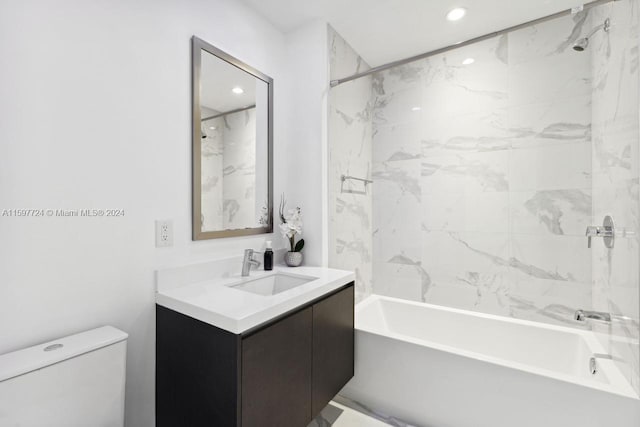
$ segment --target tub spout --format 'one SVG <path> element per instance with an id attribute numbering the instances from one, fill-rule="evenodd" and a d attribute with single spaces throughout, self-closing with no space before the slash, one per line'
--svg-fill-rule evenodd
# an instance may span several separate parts
<path id="1" fill-rule="evenodd" d="M 611 322 L 611 315 L 608 313 L 592 311 L 581 310 L 577 310 L 574 315 L 574 319 L 578 321 L 584 321 L 588 319 L 593 319 L 607 322 Z"/>
<path id="2" fill-rule="evenodd" d="M 602 354 L 596 353 L 590 358 L 589 363 L 589 369 L 592 375 L 596 375 L 598 371 L 597 366 L 597 359 L 602 359 L 613 360 L 612 356 L 608 354 Z"/>

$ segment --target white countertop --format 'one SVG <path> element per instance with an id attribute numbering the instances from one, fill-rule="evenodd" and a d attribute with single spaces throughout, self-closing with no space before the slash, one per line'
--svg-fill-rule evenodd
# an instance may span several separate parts
<path id="1" fill-rule="evenodd" d="M 169 286 L 159 285 L 156 295 L 157 304 L 233 333 L 239 334 L 344 286 L 355 279 L 354 272 L 318 267 L 303 266 L 294 268 L 283 266 L 274 266 L 273 271 L 252 270 L 249 277 L 241 277 L 239 273 L 195 282 Z M 275 295 L 264 296 L 231 288 L 229 285 L 273 274 L 280 271 L 288 274 L 317 277 L 317 279 Z"/>

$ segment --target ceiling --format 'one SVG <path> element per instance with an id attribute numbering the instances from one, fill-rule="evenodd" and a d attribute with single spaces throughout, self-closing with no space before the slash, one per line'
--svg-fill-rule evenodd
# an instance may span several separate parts
<path id="1" fill-rule="evenodd" d="M 266 83 L 250 74 L 219 58 L 205 51 L 202 51 L 200 85 L 201 89 L 200 96 L 200 105 L 220 113 L 234 110 L 256 104 L 256 90 L 263 91 L 262 97 L 266 97 L 268 88 Z M 237 94 L 231 90 L 236 87 L 242 88 L 243 93 Z"/>
<path id="2" fill-rule="evenodd" d="M 585 3 L 580 0 L 243 0 L 283 32 L 287 33 L 315 19 L 323 19 L 330 23 L 364 59 L 371 66 L 376 66 L 439 48 L 538 18 Z M 468 13 L 462 20 L 455 22 L 446 21 L 445 16 L 453 7 L 465 7 Z"/>

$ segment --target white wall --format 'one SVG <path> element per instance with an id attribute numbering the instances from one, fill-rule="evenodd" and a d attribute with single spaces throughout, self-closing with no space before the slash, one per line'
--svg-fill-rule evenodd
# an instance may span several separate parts
<path id="1" fill-rule="evenodd" d="M 196 243 L 191 241 L 190 37 L 194 34 L 275 78 L 275 193 L 287 192 L 293 202 L 296 179 L 288 178 L 289 152 L 285 136 L 287 98 L 284 81 L 285 37 L 237 1 L 225 0 L 62 1 L 28 0 L 0 3 L 0 187 L 0 209 L 35 208 L 124 208 L 126 215 L 121 218 L 0 218 L 0 353 L 108 323 L 129 333 L 127 396 L 127 426 L 153 426 L 154 402 L 154 269 L 239 253 L 245 248 L 261 248 L 266 237 L 227 239 Z M 154 249 L 154 219 L 174 219 L 174 248 Z M 312 210 L 301 200 L 307 213 Z"/>
<path id="2" fill-rule="evenodd" d="M 287 127 L 290 150 L 288 154 L 290 161 L 287 167 L 294 188 L 287 196 L 289 209 L 298 205 L 302 207 L 304 226 L 305 250 L 305 263 L 312 265 L 327 265 L 326 234 L 327 214 L 326 210 L 327 128 L 328 63 L 327 54 L 327 23 L 318 19 L 287 34 L 287 69 L 289 82 L 288 105 L 290 111 Z M 279 198 L 275 198 L 276 206 Z"/>

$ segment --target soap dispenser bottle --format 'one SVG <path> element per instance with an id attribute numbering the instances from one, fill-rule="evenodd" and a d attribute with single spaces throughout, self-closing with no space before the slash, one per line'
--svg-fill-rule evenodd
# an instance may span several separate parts
<path id="1" fill-rule="evenodd" d="M 273 269 L 273 252 L 271 246 L 272 242 L 270 241 L 266 241 L 266 248 L 264 254 L 264 270 L 265 270 L 269 271 Z"/>

